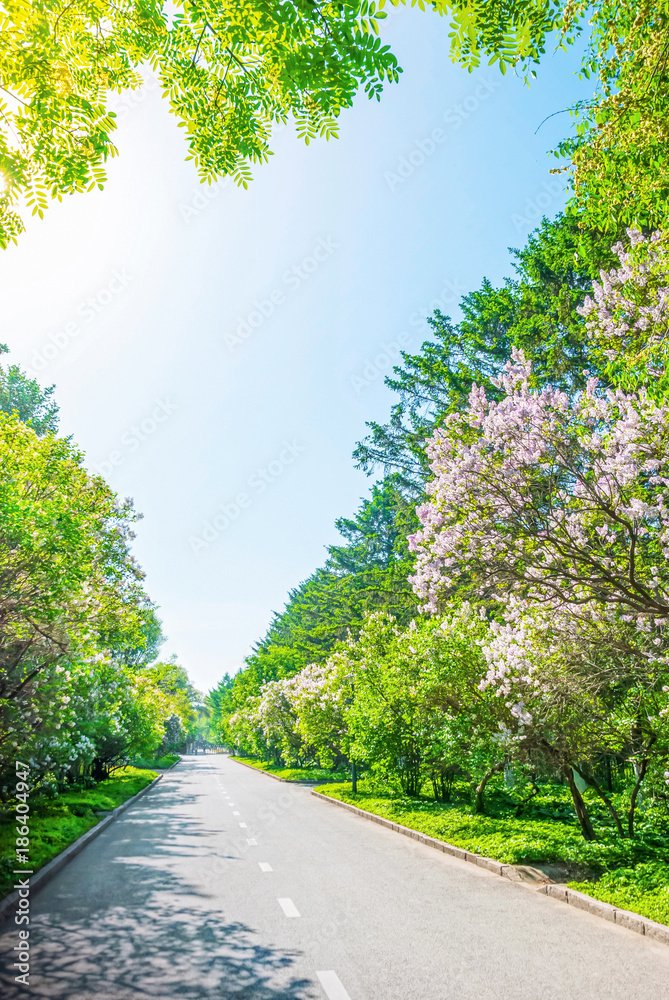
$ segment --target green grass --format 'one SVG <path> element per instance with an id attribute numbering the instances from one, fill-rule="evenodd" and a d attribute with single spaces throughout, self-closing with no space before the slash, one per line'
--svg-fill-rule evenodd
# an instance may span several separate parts
<path id="1" fill-rule="evenodd" d="M 265 772 L 285 779 L 289 781 L 313 781 L 334 783 L 347 780 L 347 775 L 330 769 L 313 767 L 305 768 L 295 768 L 273 765 L 251 758 L 232 755 L 231 759 L 251 766 Z"/>
<path id="2" fill-rule="evenodd" d="M 623 868 L 606 873 L 596 882 L 569 882 L 568 886 L 595 898 L 614 905 L 620 908 L 632 911 L 660 923 L 669 924 L 669 863 L 659 862 L 651 862 L 637 865 L 633 868 Z"/>
<path id="3" fill-rule="evenodd" d="M 354 797 L 348 784 L 320 786 L 319 791 L 334 799 L 351 803 L 367 811 L 461 848 L 509 864 L 560 864 L 568 870 L 586 872 L 587 881 L 571 882 L 572 887 L 595 897 L 661 922 L 669 923 L 669 838 L 649 828 L 641 830 L 635 840 L 621 839 L 603 825 L 604 816 L 600 816 L 599 839 L 593 843 L 585 841 L 575 820 L 569 813 L 566 791 L 557 786 L 546 787 L 526 815 L 515 818 L 502 791 L 493 792 L 489 798 L 489 815 L 474 815 L 468 805 L 461 801 L 445 804 L 426 798 L 410 798 L 388 789 L 364 785 Z"/>
<path id="4" fill-rule="evenodd" d="M 169 768 L 180 759 L 180 755 L 173 753 L 169 753 L 158 759 L 153 759 L 137 758 L 131 762 L 135 768 L 154 770 L 163 770 Z"/>
<path id="5" fill-rule="evenodd" d="M 103 818 L 99 813 L 111 811 L 145 787 L 157 776 L 152 770 L 141 770 L 134 767 L 126 767 L 115 772 L 113 776 L 89 789 L 74 788 L 51 798 L 36 798 L 32 800 L 29 818 L 30 833 L 29 866 L 35 872 L 55 857 Z M 11 873 L 15 867 L 16 821 L 13 815 L 5 815 L 0 822 L 0 899 L 11 891 L 16 877 Z"/>

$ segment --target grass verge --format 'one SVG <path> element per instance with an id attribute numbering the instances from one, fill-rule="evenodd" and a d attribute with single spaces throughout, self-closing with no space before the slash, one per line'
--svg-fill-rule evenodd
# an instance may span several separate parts
<path id="1" fill-rule="evenodd" d="M 74 788 L 51 798 L 41 798 L 30 801 L 29 825 L 30 829 L 29 866 L 35 873 L 100 821 L 104 814 L 114 809 L 146 787 L 157 776 L 155 771 L 126 767 L 115 772 L 113 776 L 89 789 Z M 0 822 L 0 899 L 12 890 L 15 879 L 13 869 L 17 867 L 15 854 L 16 838 L 16 821 L 14 815 L 5 815 Z"/>
<path id="2" fill-rule="evenodd" d="M 596 882 L 569 882 L 569 887 L 620 908 L 632 911 L 657 922 L 669 925 L 669 862 L 650 862 L 630 868 L 623 868 L 606 873 Z"/>
<path id="3" fill-rule="evenodd" d="M 576 823 L 569 818 L 543 818 L 540 813 L 549 811 L 536 803 L 533 816 L 475 815 L 460 803 L 438 803 L 431 799 L 410 797 L 376 788 L 362 789 L 354 796 L 348 783 L 321 786 L 318 790 L 329 797 L 355 805 L 360 808 L 473 853 L 492 858 L 502 863 L 556 866 L 564 872 L 571 887 L 599 899 L 669 925 L 669 844 L 666 838 L 642 834 L 633 840 L 619 838 L 607 830 L 596 842 L 585 842 Z M 545 795 L 555 801 L 556 792 L 553 788 Z"/>
<path id="4" fill-rule="evenodd" d="M 335 783 L 347 781 L 347 775 L 323 768 L 312 767 L 308 768 L 293 768 L 269 764 L 252 758 L 237 756 L 232 756 L 231 759 L 253 767 L 259 770 L 282 778 L 289 781 L 313 781 Z"/>

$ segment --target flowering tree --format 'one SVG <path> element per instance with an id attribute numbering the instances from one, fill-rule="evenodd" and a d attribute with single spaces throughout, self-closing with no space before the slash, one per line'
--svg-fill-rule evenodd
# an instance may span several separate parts
<path id="1" fill-rule="evenodd" d="M 168 718 L 177 716 L 181 706 L 169 693 L 164 691 L 148 673 L 117 664 L 112 657 L 101 653 L 86 660 L 68 659 L 53 665 L 37 686 L 30 714 L 22 713 L 29 725 L 11 727 L 6 739 L 20 743 L 15 752 L 30 761 L 33 784 L 49 780 L 64 781 L 90 775 L 97 779 L 106 777 L 111 768 L 126 763 L 134 757 L 151 755 L 161 743 Z"/>
<path id="2" fill-rule="evenodd" d="M 584 316 L 595 355 L 601 357 L 605 368 L 615 384 L 628 391 L 644 387 L 653 398 L 661 400 L 669 394 L 669 377 L 666 370 L 669 357 L 669 234 L 659 230 L 646 239 L 638 231 L 628 230 L 629 246 L 618 243 L 612 248 L 620 260 L 620 267 L 601 273 L 601 283 L 593 282 L 593 295 L 587 297 L 578 311 Z"/>
<path id="3" fill-rule="evenodd" d="M 511 602 L 505 623 L 491 623 L 492 638 L 483 648 L 490 667 L 481 687 L 492 689 L 507 702 L 515 719 L 513 738 L 528 752 L 541 755 L 568 779 L 578 819 L 587 840 L 596 836 L 577 778 L 595 791 L 607 809 L 620 836 L 634 836 L 635 813 L 644 781 L 662 782 L 664 764 L 669 755 L 669 687 L 666 683 L 668 656 L 659 656 L 649 636 L 629 622 L 623 622 L 615 606 L 590 603 L 575 610 L 557 603 L 550 609 L 535 602 Z M 626 814 L 621 813 L 598 774 L 613 758 L 632 764 L 633 780 L 623 800 Z"/>
<path id="4" fill-rule="evenodd" d="M 240 747 L 263 756 L 269 753 L 277 763 L 283 758 L 292 763 L 299 760 L 302 747 L 302 740 L 296 730 L 297 716 L 290 697 L 290 679 L 281 679 L 264 683 L 258 696 L 250 696 L 228 720 L 228 728 L 234 740 Z"/>
<path id="5" fill-rule="evenodd" d="M 441 599 L 456 584 L 470 588 L 481 597 L 509 590 L 532 601 L 576 607 L 593 601 L 613 605 L 642 631 L 658 630 L 669 614 L 669 448 L 668 407 L 652 400 L 645 391 L 633 396 L 616 389 L 601 393 L 594 378 L 576 399 L 549 387 L 537 392 L 531 386 L 531 365 L 518 351 L 498 381 L 504 396 L 491 402 L 480 388 L 473 387 L 467 411 L 451 415 L 433 436 L 428 447 L 434 478 L 427 488 L 431 499 L 417 510 L 424 528 L 409 539 L 417 557 L 417 571 L 411 582 L 429 610 L 436 611 Z"/>
<path id="6" fill-rule="evenodd" d="M 348 658 L 341 652 L 334 652 L 325 663 L 308 665 L 287 683 L 290 699 L 296 715 L 296 730 L 311 754 L 324 766 L 334 766 L 346 756 L 349 748 L 349 732 L 346 717 L 346 706 L 354 695 L 350 683 Z"/>
<path id="7" fill-rule="evenodd" d="M 495 599 L 504 608 L 506 624 L 493 626 L 495 638 L 486 648 L 492 666 L 486 682 L 494 686 L 514 717 L 516 739 L 543 753 L 567 775 L 585 836 L 595 835 L 575 782 L 574 771 L 602 797 L 619 832 L 633 834 L 635 807 L 643 780 L 667 758 L 662 695 L 667 672 L 665 628 L 669 610 L 669 476 L 669 410 L 642 387 L 638 393 L 626 393 L 620 388 L 602 391 L 594 378 L 576 398 L 551 388 L 533 389 L 531 364 L 517 351 L 498 381 L 502 398 L 491 402 L 477 386 L 472 390 L 467 411 L 450 416 L 428 445 L 434 479 L 427 490 L 431 499 L 418 510 L 423 527 L 410 541 L 418 559 L 413 585 L 433 613 L 456 586 L 468 588 L 481 599 Z M 649 300 L 664 293 L 640 282 L 626 295 L 619 280 L 605 277 L 596 291 L 598 306 L 587 303 L 585 310 L 604 338 L 621 329 L 623 310 L 631 320 L 635 301 L 637 343 L 662 313 Z M 635 775 L 625 824 L 595 777 L 595 762 L 608 754 L 631 762 Z"/>
<path id="8" fill-rule="evenodd" d="M 238 751 L 251 753 L 262 757 L 267 754 L 267 745 L 262 736 L 262 732 L 256 711 L 259 696 L 249 696 L 244 703 L 228 716 L 225 723 L 225 735 L 230 744 Z"/>
<path id="9" fill-rule="evenodd" d="M 314 758 L 329 767 L 342 757 L 347 729 L 344 718 L 344 708 L 349 691 L 345 677 L 347 661 L 341 654 L 334 654 L 324 664 L 310 664 L 291 677 L 264 683 L 258 697 L 249 697 L 245 703 L 230 719 L 228 724 L 237 742 L 255 752 L 269 751 L 291 763 Z"/>

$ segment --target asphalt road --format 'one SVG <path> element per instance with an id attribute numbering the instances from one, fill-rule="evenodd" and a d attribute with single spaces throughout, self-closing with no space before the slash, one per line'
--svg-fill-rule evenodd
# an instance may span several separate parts
<path id="1" fill-rule="evenodd" d="M 0 937 L 3 964 L 2 997 L 11 1000 L 32 996 L 54 1000 L 391 1000 L 662 1000 L 669 995 L 669 948 L 417 843 L 310 796 L 308 788 L 282 784 L 220 756 L 187 757 L 31 899 L 31 988 L 14 985 L 10 954 L 17 941 L 17 927 L 7 922 Z"/>

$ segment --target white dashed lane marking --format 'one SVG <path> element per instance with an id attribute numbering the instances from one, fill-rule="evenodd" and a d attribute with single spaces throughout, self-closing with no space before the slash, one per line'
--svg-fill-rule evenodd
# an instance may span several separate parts
<path id="1" fill-rule="evenodd" d="M 321 971 L 316 973 L 319 980 L 329 1000 L 351 1000 L 350 996 L 334 971 L 331 970 L 327 971 Z"/>
<path id="2" fill-rule="evenodd" d="M 240 828 L 244 828 L 245 829 L 247 828 L 247 824 L 244 822 L 240 822 L 239 824 Z"/>
<path id="3" fill-rule="evenodd" d="M 255 839 L 247 839 L 247 844 L 250 846 L 257 846 L 257 840 Z"/>
<path id="4" fill-rule="evenodd" d="M 278 902 L 282 909 L 286 917 L 293 918 L 299 917 L 300 915 L 293 901 L 289 898 L 279 898 Z"/>
<path id="5" fill-rule="evenodd" d="M 272 872 L 273 870 L 271 865 L 267 862 L 258 862 L 259 867 L 262 872 Z"/>

